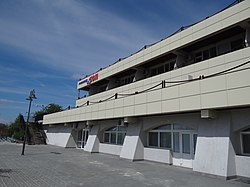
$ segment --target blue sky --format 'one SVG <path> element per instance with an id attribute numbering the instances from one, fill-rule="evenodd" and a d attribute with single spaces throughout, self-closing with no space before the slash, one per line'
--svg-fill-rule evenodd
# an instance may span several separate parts
<path id="1" fill-rule="evenodd" d="M 124 1 L 112 0 L 17 0 L 0 0 L 0 123 L 8 123 L 13 122 L 19 113 L 26 115 L 28 107 L 28 103 L 25 99 L 29 94 L 29 90 L 36 89 L 36 94 L 38 99 L 33 101 L 32 112 L 40 110 L 36 105 L 47 105 L 50 103 L 56 103 L 66 108 L 68 105 L 74 106 L 77 95 L 76 83 L 78 79 L 94 72 L 115 62 L 120 58 L 127 56 L 137 51 L 145 45 L 153 43 L 171 34 L 177 30 L 182 26 L 189 25 L 202 19 L 220 10 L 233 2 L 232 0 L 177 0 L 173 1 L 161 0 L 128 0 Z"/>

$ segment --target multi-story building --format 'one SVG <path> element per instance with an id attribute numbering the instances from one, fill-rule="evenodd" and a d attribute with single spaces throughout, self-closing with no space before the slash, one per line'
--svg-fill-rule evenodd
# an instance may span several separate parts
<path id="1" fill-rule="evenodd" d="M 114 64 L 80 80 L 77 86 L 80 95 L 76 101 L 76 108 L 44 116 L 43 121 L 49 144 L 67 147 L 76 147 L 88 152 L 96 152 L 112 154 L 131 160 L 147 160 L 191 168 L 195 171 L 220 176 L 226 178 L 236 176 L 250 177 L 250 49 L 250 0 L 244 0 L 206 19 L 187 28 L 182 27 L 180 31 L 159 42 L 149 46 L 124 59 L 120 59 Z M 87 96 L 81 96 L 87 92 Z"/>

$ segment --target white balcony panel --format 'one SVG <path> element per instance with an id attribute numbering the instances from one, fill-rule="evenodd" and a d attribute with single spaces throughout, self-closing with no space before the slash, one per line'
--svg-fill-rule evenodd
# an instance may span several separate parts
<path id="1" fill-rule="evenodd" d="M 134 111 L 135 109 L 134 115 L 136 116 L 141 115 L 145 115 L 147 112 L 147 104 L 139 104 L 135 105 Z"/>
<path id="2" fill-rule="evenodd" d="M 201 108 L 201 106 L 200 95 L 194 95 L 196 96 L 192 96 L 184 97 L 180 98 L 180 111 L 188 111 L 197 110 L 197 108 Z"/>
<path id="3" fill-rule="evenodd" d="M 148 103 L 147 104 L 147 114 L 157 114 L 161 113 L 161 101 L 156 102 Z"/>
<path id="4" fill-rule="evenodd" d="M 250 86 L 246 87 L 245 87 L 237 89 L 229 90 L 228 93 L 228 104 L 229 106 L 240 105 L 245 106 L 250 105 Z"/>
<path id="5" fill-rule="evenodd" d="M 124 107 L 123 114 L 123 116 L 134 116 L 134 107 L 136 106 L 132 105 L 134 106 L 130 106 Z"/>
<path id="6" fill-rule="evenodd" d="M 227 91 L 221 91 L 219 92 L 214 92 L 206 94 L 202 94 L 201 97 L 201 109 L 212 108 L 219 108 L 228 106 L 227 97 Z"/>
<path id="7" fill-rule="evenodd" d="M 162 113 L 180 112 L 178 111 L 180 111 L 180 106 L 179 99 L 172 99 L 170 100 L 163 100 L 162 103 Z"/>
<path id="8" fill-rule="evenodd" d="M 205 93 L 218 92 L 216 91 L 226 90 L 226 79 L 225 75 L 220 75 L 222 76 L 218 76 L 210 78 L 205 79 L 200 81 L 200 86 L 201 84 L 200 90 L 201 88 L 201 94 Z"/>

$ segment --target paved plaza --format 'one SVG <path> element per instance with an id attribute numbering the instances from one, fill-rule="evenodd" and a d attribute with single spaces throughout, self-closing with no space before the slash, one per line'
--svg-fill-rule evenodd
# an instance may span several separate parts
<path id="1" fill-rule="evenodd" d="M 25 151 L 25 155 L 21 156 L 22 145 L 6 143 L 0 143 L 0 187 L 34 187 L 39 186 L 43 187 L 56 186 L 61 187 L 68 186 L 72 187 L 76 186 L 97 187 L 121 187 L 125 186 L 134 187 L 134 186 L 139 187 L 149 186 L 158 187 L 162 186 L 165 187 L 185 187 L 203 187 L 207 186 L 211 187 L 239 187 L 250 186 L 250 185 L 243 181 L 233 180 L 225 180 L 213 177 L 204 176 L 196 173 L 189 169 L 177 167 L 156 163 L 144 161 L 131 162 L 131 161 L 122 159 L 116 156 L 94 153 L 96 154 L 90 154 L 78 149 L 68 149 L 47 145 L 27 145 Z"/>

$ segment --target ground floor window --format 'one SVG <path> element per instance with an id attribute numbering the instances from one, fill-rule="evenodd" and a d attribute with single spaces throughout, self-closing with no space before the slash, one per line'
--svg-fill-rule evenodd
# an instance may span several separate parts
<path id="1" fill-rule="evenodd" d="M 177 153 L 191 154 L 195 154 L 196 145 L 197 139 L 197 134 L 195 130 L 195 129 L 189 127 L 184 125 L 178 124 L 167 124 L 155 128 L 149 131 L 148 132 L 148 146 L 151 147 L 170 149 L 174 152 Z"/>
<path id="2" fill-rule="evenodd" d="M 121 145 L 123 144 L 126 134 L 126 127 L 122 126 L 115 126 L 117 127 L 113 127 L 105 131 L 104 132 L 104 141 L 102 142 L 107 143 Z"/>
<path id="3" fill-rule="evenodd" d="M 241 141 L 242 153 L 246 155 L 250 155 L 250 128 L 247 129 L 242 131 L 241 134 Z"/>

